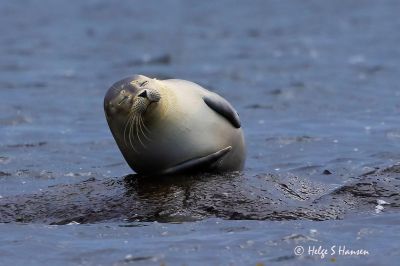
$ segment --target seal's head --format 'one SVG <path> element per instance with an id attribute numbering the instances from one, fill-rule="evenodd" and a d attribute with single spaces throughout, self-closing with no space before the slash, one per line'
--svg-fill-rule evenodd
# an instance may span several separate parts
<path id="1" fill-rule="evenodd" d="M 136 117 L 140 117 L 145 120 L 156 108 L 161 99 L 161 92 L 155 87 L 149 86 L 153 80 L 141 75 L 136 75 L 121 80 L 113 84 L 108 91 L 104 99 L 104 108 L 107 120 L 114 119 L 120 117 L 126 117 L 126 115 Z"/>

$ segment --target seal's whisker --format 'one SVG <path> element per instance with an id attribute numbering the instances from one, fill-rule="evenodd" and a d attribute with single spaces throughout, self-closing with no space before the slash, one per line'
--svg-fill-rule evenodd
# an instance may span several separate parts
<path id="1" fill-rule="evenodd" d="M 137 137 L 139 141 L 142 145 L 145 149 L 146 147 L 146 146 L 142 141 L 139 135 L 139 117 L 135 117 L 135 129 Z"/>
<path id="2" fill-rule="evenodd" d="M 138 130 L 141 135 L 145 137 L 145 134 L 144 136 L 143 131 L 141 123 L 140 115 L 139 114 L 137 121 L 138 126 Z"/>
<path id="3" fill-rule="evenodd" d="M 126 130 L 130 122 L 131 116 L 131 114 L 129 114 L 127 119 L 126 120 L 124 128 L 123 136 L 125 145 L 127 146 L 126 134 Z"/>
<path id="4" fill-rule="evenodd" d="M 151 141 L 151 140 L 145 133 L 142 127 L 142 124 L 144 127 L 144 123 L 143 120 L 141 116 L 139 116 L 139 124 L 142 135 L 148 140 Z"/>
<path id="5" fill-rule="evenodd" d="M 127 129 L 128 127 L 128 138 L 130 145 L 131 147 L 132 145 L 132 143 L 130 135 L 131 135 L 131 123 L 132 117 L 133 116 L 129 115 L 128 125 Z"/>
<path id="6" fill-rule="evenodd" d="M 132 141 L 132 135 L 133 121 L 134 117 L 133 114 L 130 120 L 129 135 L 129 141 L 131 146 L 134 151 L 135 152 L 137 153 L 136 149 L 135 149 L 133 144 Z"/>
<path id="7" fill-rule="evenodd" d="M 140 117 L 142 122 L 142 126 L 143 125 L 145 130 L 150 134 L 151 134 L 150 130 L 149 130 L 145 124 L 145 123 L 142 118 L 143 117 Z"/>

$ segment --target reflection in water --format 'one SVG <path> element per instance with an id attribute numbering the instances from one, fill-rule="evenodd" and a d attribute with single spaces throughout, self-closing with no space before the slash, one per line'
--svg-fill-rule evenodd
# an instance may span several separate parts
<path id="1" fill-rule="evenodd" d="M 189 211 L 193 197 L 193 191 L 197 190 L 204 191 L 208 186 L 212 186 L 220 179 L 225 179 L 225 183 L 241 177 L 241 173 L 227 173 L 222 175 L 209 174 L 162 176 L 151 176 L 129 175 L 124 178 L 124 184 L 126 191 L 125 196 L 136 199 L 136 205 L 141 204 L 153 213 L 151 220 L 169 222 L 190 221 L 200 219 L 204 216 L 199 213 Z M 141 219 L 140 214 L 132 213 L 128 221 L 137 221 Z"/>

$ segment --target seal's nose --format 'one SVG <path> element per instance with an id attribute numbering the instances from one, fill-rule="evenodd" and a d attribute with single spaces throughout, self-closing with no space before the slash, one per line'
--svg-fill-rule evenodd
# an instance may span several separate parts
<path id="1" fill-rule="evenodd" d="M 138 97 L 148 98 L 147 91 L 148 90 L 144 90 L 138 94 Z"/>

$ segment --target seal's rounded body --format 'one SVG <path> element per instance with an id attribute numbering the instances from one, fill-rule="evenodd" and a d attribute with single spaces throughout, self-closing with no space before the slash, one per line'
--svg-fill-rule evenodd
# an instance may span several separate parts
<path id="1" fill-rule="evenodd" d="M 245 162 L 245 145 L 244 138 L 237 113 L 227 101 L 218 95 L 209 91 L 194 83 L 187 81 L 174 79 L 168 80 L 158 80 L 139 75 L 122 80 L 116 83 L 110 88 L 105 97 L 104 105 L 107 121 L 118 146 L 127 162 L 134 171 L 140 174 L 168 174 L 183 173 L 193 171 L 214 171 L 218 172 L 242 170 Z"/>

